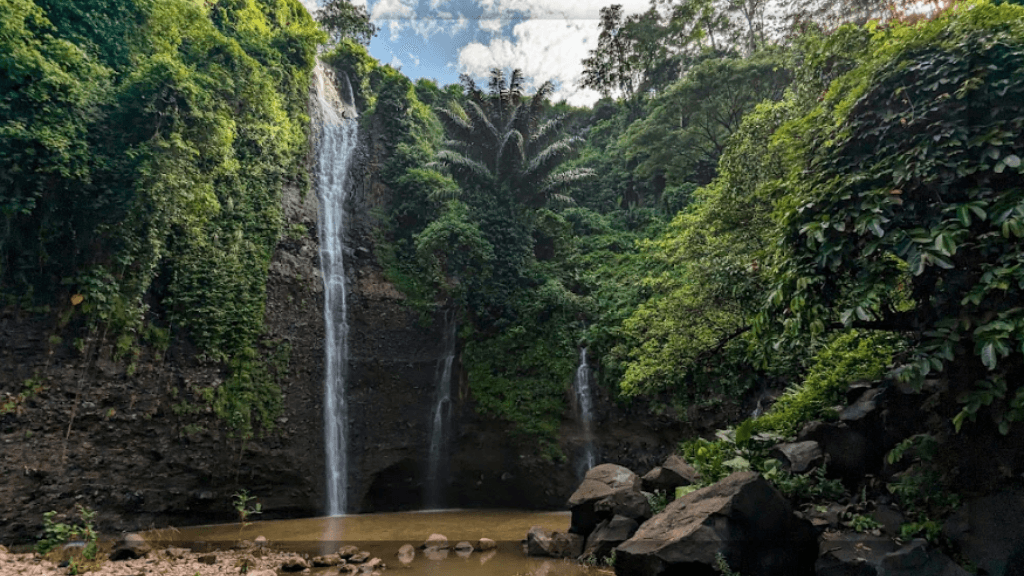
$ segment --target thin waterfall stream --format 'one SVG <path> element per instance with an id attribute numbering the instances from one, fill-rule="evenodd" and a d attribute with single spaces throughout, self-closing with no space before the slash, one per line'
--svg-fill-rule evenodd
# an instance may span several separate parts
<path id="1" fill-rule="evenodd" d="M 311 115 L 315 157 L 314 183 L 320 203 L 319 217 L 320 265 L 324 285 L 325 361 L 325 380 L 324 413 L 327 514 L 331 516 L 344 514 L 347 510 L 348 470 L 347 454 L 348 414 L 346 399 L 346 380 L 348 361 L 348 338 L 346 272 L 344 263 L 345 241 L 345 203 L 348 192 L 347 181 L 350 164 L 357 144 L 358 122 L 346 112 L 346 104 L 338 94 L 334 75 L 319 61 L 313 70 L 313 95 L 311 105 Z"/>
<path id="2" fill-rule="evenodd" d="M 428 459 L 425 506 L 429 509 L 435 509 L 443 506 L 442 489 L 449 472 L 448 467 L 451 420 L 451 386 L 452 368 L 456 350 L 457 328 L 454 310 L 448 310 L 445 315 L 443 354 L 438 361 L 435 376 L 436 399 L 432 423 Z"/>
<path id="3" fill-rule="evenodd" d="M 579 460 L 577 466 L 578 476 L 582 477 L 588 470 L 596 465 L 596 452 L 594 444 L 592 425 L 593 421 L 593 408 L 592 393 L 590 383 L 590 371 L 587 361 L 587 348 L 583 346 L 580 350 L 580 360 L 573 381 L 573 389 L 575 400 L 576 417 L 580 425 L 584 443 L 582 455 Z"/>

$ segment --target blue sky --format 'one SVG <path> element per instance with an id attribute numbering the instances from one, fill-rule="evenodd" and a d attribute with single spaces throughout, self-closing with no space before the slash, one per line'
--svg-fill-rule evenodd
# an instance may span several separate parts
<path id="1" fill-rule="evenodd" d="M 369 46 L 370 53 L 383 63 L 398 67 L 413 80 L 423 77 L 435 79 L 442 85 L 457 82 L 459 74 L 464 72 L 482 80 L 493 67 L 522 69 L 531 88 L 547 80 L 555 81 L 557 87 L 553 100 L 565 99 L 576 105 L 587 105 L 599 98 L 595 92 L 578 88 L 578 81 L 583 69 L 582 61 L 596 45 L 599 28 L 599 9 L 607 4 L 622 3 L 627 13 L 642 12 L 649 7 L 648 0 L 582 0 L 559 2 L 548 0 L 369 0 L 367 6 L 373 20 L 380 30 Z M 316 0 L 302 0 L 307 8 L 314 9 Z M 354 0 L 359 5 L 367 0 Z"/>

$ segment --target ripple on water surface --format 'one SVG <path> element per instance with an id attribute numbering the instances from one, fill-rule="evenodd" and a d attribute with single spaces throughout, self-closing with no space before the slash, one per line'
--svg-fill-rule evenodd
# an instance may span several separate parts
<path id="1" fill-rule="evenodd" d="M 539 525 L 550 531 L 566 531 L 571 516 L 566 512 L 543 512 L 476 510 L 442 510 L 434 511 L 369 514 L 258 522 L 242 527 L 236 524 L 181 528 L 174 539 L 176 545 L 194 547 L 199 543 L 214 547 L 226 548 L 239 540 L 265 536 L 274 548 L 313 555 L 332 553 L 341 545 L 355 545 L 382 559 L 389 567 L 388 572 L 405 576 L 571 576 L 611 574 L 608 570 L 588 569 L 570 561 L 526 557 L 520 543 L 531 526 Z M 418 548 L 433 532 L 445 535 L 452 546 L 463 540 L 474 544 L 482 537 L 497 541 L 497 550 L 490 552 L 474 552 L 463 557 L 451 549 L 444 555 L 429 558 Z M 411 544 L 417 548 L 416 556 L 409 567 L 400 566 L 396 554 L 402 544 Z M 323 573 L 337 573 L 337 568 L 323 569 Z"/>

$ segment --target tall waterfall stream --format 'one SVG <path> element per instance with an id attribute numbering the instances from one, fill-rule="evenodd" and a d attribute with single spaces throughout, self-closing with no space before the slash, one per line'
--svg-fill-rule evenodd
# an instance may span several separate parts
<path id="1" fill-rule="evenodd" d="M 596 465 L 596 453 L 594 444 L 592 427 L 593 417 L 593 408 L 592 393 L 590 383 L 590 372 L 587 360 L 587 350 L 584 346 L 580 351 L 580 360 L 573 381 L 573 388 L 575 400 L 576 417 L 580 424 L 584 442 L 583 453 L 577 464 L 578 474 L 581 478 L 588 470 Z"/>
<path id="2" fill-rule="evenodd" d="M 449 310 L 445 316 L 443 355 L 438 361 L 435 377 L 436 391 L 436 400 L 431 428 L 426 489 L 426 509 L 443 507 L 442 494 L 443 485 L 449 473 L 448 463 L 451 421 L 451 385 L 452 369 L 456 348 L 457 323 L 454 317 L 454 310 Z"/>
<path id="3" fill-rule="evenodd" d="M 347 455 L 348 414 L 346 402 L 346 375 L 348 363 L 348 339 L 346 276 L 344 262 L 345 242 L 345 206 L 349 166 L 356 148 L 358 124 L 354 118 L 346 118 L 346 104 L 338 95 L 334 75 L 319 61 L 313 71 L 313 96 L 311 104 L 312 129 L 314 136 L 315 164 L 314 183 L 320 202 L 319 221 L 320 263 L 325 292 L 324 316 L 325 328 L 325 384 L 324 413 L 327 514 L 332 516 L 343 514 L 347 511 L 348 468 Z"/>

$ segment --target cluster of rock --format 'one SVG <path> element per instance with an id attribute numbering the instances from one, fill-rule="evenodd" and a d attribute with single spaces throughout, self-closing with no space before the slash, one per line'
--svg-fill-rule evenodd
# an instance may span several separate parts
<path id="1" fill-rule="evenodd" d="M 272 550 L 266 538 L 261 535 L 252 541 L 240 541 L 233 550 L 204 553 L 197 553 L 185 548 L 170 547 L 155 551 L 141 534 L 127 534 L 116 543 L 109 557 L 116 564 L 122 563 L 134 567 L 132 561 L 150 562 L 156 559 L 175 561 L 180 566 L 188 566 L 184 573 L 191 575 L 221 574 L 221 568 L 225 572 L 236 573 L 244 567 L 246 573 L 251 576 L 275 576 L 279 573 L 309 573 L 312 568 L 336 568 L 339 574 L 350 576 L 379 576 L 386 568 L 385 563 L 368 552 L 351 545 L 343 545 L 334 553 L 314 557 Z M 208 566 L 213 570 L 189 571 L 192 564 Z M 137 574 L 129 571 L 124 573 Z"/>
<path id="2" fill-rule="evenodd" d="M 431 534 L 419 548 L 427 559 L 435 561 L 447 559 L 450 551 L 454 551 L 459 558 L 468 558 L 476 551 L 484 554 L 480 561 L 485 562 L 496 553 L 497 544 L 494 540 L 487 538 L 481 538 L 474 544 L 467 541 L 461 541 L 451 547 L 447 537 L 441 534 Z M 416 548 L 409 544 L 402 545 L 396 555 L 400 564 L 405 567 L 411 565 L 416 555 Z"/>
<path id="3" fill-rule="evenodd" d="M 621 466 L 606 463 L 591 469 L 568 501 L 573 516 L 567 533 L 549 532 L 534 526 L 527 536 L 527 550 L 530 555 L 578 559 L 585 562 L 613 558 L 617 576 L 712 575 L 721 573 L 724 563 L 731 571 L 748 576 L 965 576 L 969 573 L 923 539 L 902 541 L 900 531 L 905 519 L 887 495 L 868 500 L 863 494 L 827 504 L 794 509 L 789 500 L 756 472 L 742 471 L 671 501 L 663 511 L 653 516 L 647 496 L 659 490 L 673 497 L 677 487 L 698 483 L 698 473 L 679 456 L 672 456 L 642 477 Z M 883 392 L 876 388 L 855 385 L 836 422 L 808 424 L 793 442 L 777 443 L 771 453 L 790 473 L 807 473 L 826 463 L 829 477 L 842 480 L 849 490 L 857 487 L 870 475 L 893 477 L 894 471 L 886 469 L 885 453 L 914 429 L 899 427 L 921 417 L 901 413 L 898 400 L 883 406 Z M 992 576 L 1024 576 L 1024 489 L 1011 489 L 968 500 L 943 526 L 943 535 L 979 573 Z M 850 518 L 871 518 L 871 528 L 862 532 L 852 531 Z M 905 406 L 920 407 L 921 398 L 902 399 Z"/>

